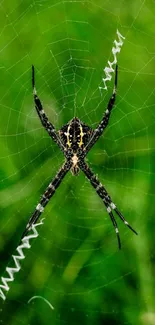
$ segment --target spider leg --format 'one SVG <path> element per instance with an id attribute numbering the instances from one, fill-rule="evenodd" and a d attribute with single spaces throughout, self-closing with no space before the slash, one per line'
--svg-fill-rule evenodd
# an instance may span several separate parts
<path id="1" fill-rule="evenodd" d="M 45 206 L 46 206 L 58 187 L 69 170 L 70 170 L 72 163 L 67 161 L 67 162 L 63 164 L 63 165 L 56 175 L 54 179 L 50 182 L 43 195 L 42 195 L 40 200 L 38 204 L 35 209 L 35 210 L 30 218 L 28 223 L 22 235 L 21 240 L 26 236 L 31 229 L 32 225 L 36 223 L 38 219 L 44 210 Z"/>
<path id="2" fill-rule="evenodd" d="M 115 80 L 113 92 L 108 104 L 107 108 L 102 119 L 99 124 L 97 128 L 95 129 L 93 134 L 85 148 L 85 155 L 86 155 L 99 138 L 103 133 L 103 132 L 106 128 L 109 122 L 110 117 L 112 109 L 113 109 L 115 101 L 116 95 L 117 83 L 118 67 L 116 64 L 115 76 Z"/>
<path id="3" fill-rule="evenodd" d="M 34 98 L 35 106 L 36 109 L 39 117 L 43 126 L 46 130 L 50 136 L 57 144 L 64 153 L 64 147 L 61 141 L 59 136 L 56 131 L 56 130 L 53 125 L 49 121 L 47 116 L 44 111 L 43 107 L 39 98 L 37 95 L 37 92 L 35 86 L 35 72 L 33 64 L 32 67 L 32 80 L 33 94 Z"/>
<path id="4" fill-rule="evenodd" d="M 117 236 L 119 248 L 121 248 L 121 246 L 118 228 L 117 225 L 117 223 L 113 215 L 112 210 L 116 212 L 116 213 L 119 217 L 130 230 L 132 230 L 137 236 L 137 233 L 129 224 L 125 219 L 118 209 L 117 209 L 116 205 L 112 202 L 111 198 L 103 185 L 102 185 L 97 177 L 89 167 L 84 161 L 80 162 L 79 161 L 79 166 L 89 180 L 92 186 L 95 188 L 96 192 L 102 200 L 106 208 L 114 227 Z"/>
<path id="5" fill-rule="evenodd" d="M 118 228 L 117 223 L 113 215 L 112 211 L 110 211 L 110 206 L 109 208 L 108 202 L 107 204 L 104 200 L 104 203 L 106 207 L 109 214 L 111 220 L 115 229 L 116 235 L 117 235 L 118 245 L 119 249 L 121 249 L 121 243 L 120 239 L 119 232 Z"/>

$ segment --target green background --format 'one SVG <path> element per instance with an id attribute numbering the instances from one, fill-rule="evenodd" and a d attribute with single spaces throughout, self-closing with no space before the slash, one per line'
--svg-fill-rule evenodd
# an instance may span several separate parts
<path id="1" fill-rule="evenodd" d="M 63 162 L 63 155 L 41 126 L 34 108 L 31 83 L 31 65 L 34 64 L 36 69 L 36 88 L 50 119 L 58 129 L 75 115 L 94 128 L 100 120 L 113 89 L 113 80 L 107 83 L 108 91 L 102 90 L 102 97 L 98 87 L 103 86 L 104 68 L 109 60 L 113 61 L 112 50 L 117 28 L 126 39 L 120 53 L 117 57 L 119 67 L 117 100 L 109 125 L 105 133 L 88 155 L 88 160 L 91 167 L 103 183 L 122 213 L 140 235 L 136 236 L 117 218 L 122 242 L 122 251 L 118 250 L 116 235 L 104 205 L 82 173 L 77 177 L 68 174 L 44 212 L 44 225 L 38 228 L 40 237 L 31 241 L 32 247 L 25 251 L 26 258 L 21 263 L 21 270 L 15 277 L 5 302 L 1 299 L 0 318 L 1 322 L 8 325 L 29 324 L 45 325 L 50 324 L 115 324 L 155 325 L 155 268 L 154 264 L 155 190 L 155 138 L 154 134 L 155 120 L 155 3 L 151 1 L 61 1 L 11 1 L 6 0 L 0 4 L 0 156 L 0 263 L 1 276 L 6 276 L 5 266 L 13 266 L 12 254 L 14 254 L 25 226 L 38 201 L 40 196 Z M 54 306 L 53 311 L 43 298 Z"/>

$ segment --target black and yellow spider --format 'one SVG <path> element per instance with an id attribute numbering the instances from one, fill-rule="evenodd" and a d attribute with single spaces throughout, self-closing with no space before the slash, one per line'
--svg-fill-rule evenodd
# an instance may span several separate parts
<path id="1" fill-rule="evenodd" d="M 137 233 L 129 224 L 125 219 L 121 213 L 111 199 L 104 186 L 100 182 L 98 178 L 89 167 L 85 160 L 87 154 L 100 137 L 108 124 L 112 109 L 114 106 L 116 96 L 117 78 L 117 67 L 116 65 L 115 77 L 115 81 L 113 93 L 109 101 L 107 108 L 103 117 L 97 128 L 94 130 L 81 121 L 76 117 L 75 117 L 69 122 L 65 125 L 57 132 L 53 125 L 49 121 L 43 109 L 40 99 L 38 98 L 35 86 L 35 81 L 34 66 L 32 66 L 32 79 L 33 93 L 35 105 L 37 112 L 42 124 L 48 133 L 51 138 L 56 142 L 60 149 L 63 153 L 65 157 L 65 161 L 61 168 L 58 172 L 55 177 L 50 183 L 46 189 L 39 202 L 28 223 L 22 236 L 23 239 L 31 229 L 32 225 L 36 223 L 38 219 L 44 210 L 45 207 L 53 195 L 67 173 L 70 169 L 73 175 L 78 175 L 79 171 L 82 170 L 90 182 L 93 187 L 95 188 L 96 192 L 102 200 L 104 204 L 112 222 L 118 239 L 119 248 L 121 248 L 121 244 L 119 234 L 117 223 L 113 215 L 113 211 L 117 212 L 116 213 L 124 223 L 127 227 L 128 226 L 136 235 Z"/>

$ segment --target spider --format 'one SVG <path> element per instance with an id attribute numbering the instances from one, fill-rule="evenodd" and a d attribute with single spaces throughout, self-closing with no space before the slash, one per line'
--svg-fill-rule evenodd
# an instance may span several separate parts
<path id="1" fill-rule="evenodd" d="M 118 68 L 116 64 L 115 75 L 115 79 L 113 92 L 102 119 L 96 129 L 94 130 L 79 119 L 80 118 L 75 117 L 65 125 L 57 132 L 55 128 L 48 119 L 37 93 L 35 86 L 35 73 L 34 66 L 32 66 L 32 84 L 35 107 L 41 122 L 43 126 L 50 136 L 56 143 L 64 155 L 65 161 L 53 180 L 49 184 L 41 198 L 28 222 L 21 238 L 21 241 L 26 236 L 38 219 L 44 210 L 45 207 L 61 183 L 67 173 L 71 171 L 74 176 L 79 174 L 80 170 L 84 173 L 96 191 L 97 195 L 100 197 L 104 204 L 111 220 L 117 236 L 119 250 L 121 248 L 121 244 L 118 227 L 113 212 L 115 212 L 124 223 L 127 226 L 136 234 L 138 234 L 129 224 L 113 202 L 110 196 L 102 184 L 86 162 L 85 161 L 86 156 L 90 150 L 101 136 L 108 125 L 111 113 L 114 106 L 116 96 Z"/>

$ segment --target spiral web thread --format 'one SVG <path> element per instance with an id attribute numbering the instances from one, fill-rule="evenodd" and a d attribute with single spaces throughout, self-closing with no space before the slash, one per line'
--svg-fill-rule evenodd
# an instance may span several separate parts
<path id="1" fill-rule="evenodd" d="M 18 273 L 20 271 L 21 267 L 20 263 L 18 262 L 26 258 L 23 252 L 23 249 L 29 249 L 31 248 L 30 241 L 31 239 L 36 238 L 38 237 L 38 233 L 36 229 L 36 227 L 37 227 L 43 224 L 43 218 L 39 223 L 32 225 L 32 229 L 33 233 L 29 235 L 24 237 L 22 240 L 22 244 L 17 247 L 16 250 L 17 251 L 19 255 L 12 255 L 12 257 L 15 263 L 15 267 L 6 267 L 6 271 L 9 275 L 9 277 L 7 278 L 1 277 L 1 280 L 3 284 L 0 284 L 0 297 L 4 300 L 6 300 L 6 296 L 3 291 L 5 291 L 4 290 L 8 292 L 10 288 L 11 287 L 7 284 L 10 282 L 13 282 L 15 278 L 14 277 L 14 273 Z"/>

